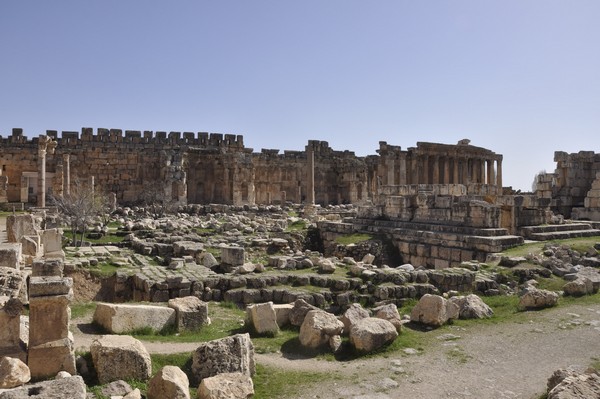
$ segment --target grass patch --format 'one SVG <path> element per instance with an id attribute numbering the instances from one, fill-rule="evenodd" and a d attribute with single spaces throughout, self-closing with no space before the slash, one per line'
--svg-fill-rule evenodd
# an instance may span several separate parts
<path id="1" fill-rule="evenodd" d="M 255 391 L 254 399 L 276 399 L 288 397 L 296 397 L 297 394 L 301 393 L 303 389 L 317 385 L 322 382 L 340 378 L 336 373 L 315 372 L 286 370 L 257 364 L 256 370 L 256 374 L 253 378 Z M 328 397 L 326 393 L 324 397 Z"/>
<path id="2" fill-rule="evenodd" d="M 560 240 L 544 241 L 529 243 L 525 244 L 505 250 L 503 254 L 507 256 L 525 256 L 530 253 L 537 254 L 541 253 L 546 245 L 564 246 L 569 246 L 570 248 L 579 252 L 586 252 L 589 248 L 593 248 L 595 243 L 599 242 L 599 237 L 584 237 Z"/>
<path id="3" fill-rule="evenodd" d="M 286 232 L 302 231 L 307 229 L 305 228 L 307 228 L 305 220 L 297 220 L 287 226 Z"/>
<path id="4" fill-rule="evenodd" d="M 266 336 L 259 336 L 253 333 L 252 340 L 253 344 L 256 352 L 261 354 L 268 353 L 275 353 L 280 352 L 283 346 L 288 342 L 292 340 L 297 339 L 299 333 L 299 329 L 288 326 L 280 329 L 279 333 L 272 337 Z"/>
<path id="5" fill-rule="evenodd" d="M 88 269 L 92 275 L 97 277 L 102 278 L 108 277 L 113 275 L 119 270 L 124 269 L 110 262 L 100 262 L 97 266 L 93 266 Z"/>
<path id="6" fill-rule="evenodd" d="M 75 302 L 70 305 L 71 311 L 71 317 L 72 319 L 84 317 L 91 314 L 95 312 L 96 306 L 96 302 Z"/>
<path id="7" fill-rule="evenodd" d="M 237 306 L 226 303 L 223 304 L 209 303 L 209 316 L 211 319 L 211 324 L 203 327 L 197 331 L 182 332 L 177 334 L 172 330 L 166 330 L 158 332 L 150 329 L 143 329 L 129 334 L 140 340 L 159 342 L 204 342 L 229 336 L 243 331 L 243 324 L 245 312 L 237 308 Z"/>
<path id="8" fill-rule="evenodd" d="M 360 242 L 367 241 L 373 239 L 373 236 L 369 234 L 361 233 L 353 233 L 355 234 L 346 235 L 337 237 L 335 240 L 336 243 L 342 245 L 346 245 L 355 244 Z"/>

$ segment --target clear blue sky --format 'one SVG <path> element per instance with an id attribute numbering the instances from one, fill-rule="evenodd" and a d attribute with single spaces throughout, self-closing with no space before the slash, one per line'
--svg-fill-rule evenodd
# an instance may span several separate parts
<path id="1" fill-rule="evenodd" d="M 374 154 L 380 140 L 407 148 L 422 140 L 453 144 L 462 139 L 504 155 L 504 184 L 528 191 L 535 174 L 541 170 L 554 171 L 553 151 L 600 150 L 600 0 L 417 1 L 413 0 L 375 1 L 354 0 L 124 1 L 6 1 L 0 2 L 0 135 L 9 136 L 13 127 L 23 127 L 28 137 L 44 133 L 46 129 L 77 130 L 84 126 L 140 130 L 201 131 L 243 134 L 247 147 L 301 150 L 309 139 L 327 140 L 334 149 L 355 151 L 359 155 Z"/>

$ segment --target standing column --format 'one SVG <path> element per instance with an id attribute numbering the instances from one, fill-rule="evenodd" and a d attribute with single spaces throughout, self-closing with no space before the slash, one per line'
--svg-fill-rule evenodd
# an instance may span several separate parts
<path id="1" fill-rule="evenodd" d="M 443 160 L 443 175 L 444 173 L 443 179 L 443 183 L 445 184 L 449 184 L 450 182 L 449 163 L 449 159 L 448 157 L 444 157 Z"/>
<path id="2" fill-rule="evenodd" d="M 56 146 L 56 142 L 50 137 L 45 135 L 40 135 L 38 143 L 38 199 L 38 207 L 42 207 L 42 208 L 46 206 L 46 155 L 48 150 L 53 155 Z"/>
<path id="3" fill-rule="evenodd" d="M 424 157 L 423 155 L 423 177 L 421 181 L 418 182 L 421 184 L 429 184 L 429 156 L 425 155 Z"/>
<path id="4" fill-rule="evenodd" d="M 496 184 L 499 189 L 502 190 L 502 159 L 500 158 L 501 159 L 497 159 L 497 169 Z"/>
<path id="5" fill-rule="evenodd" d="M 479 160 L 480 169 L 480 173 L 479 180 L 480 178 L 480 183 L 484 184 L 485 182 L 485 160 L 481 159 L 482 160 Z"/>
<path id="6" fill-rule="evenodd" d="M 63 154 L 63 194 L 69 196 L 70 194 L 70 155 L 68 154 Z"/>
<path id="7" fill-rule="evenodd" d="M 440 180 L 439 171 L 440 171 L 439 158 L 438 156 L 434 156 L 433 169 L 432 184 L 440 184 Z"/>
<path id="8" fill-rule="evenodd" d="M 462 178 L 462 184 L 466 185 L 470 184 L 470 176 L 472 176 L 470 169 L 470 161 L 468 158 L 464 158 L 462 164 L 462 173 L 463 177 Z"/>
<path id="9" fill-rule="evenodd" d="M 398 184 L 403 185 L 407 184 L 407 164 L 405 155 L 401 154 L 399 160 L 400 165 L 399 166 L 400 171 L 399 172 L 399 179 Z"/>
<path id="10" fill-rule="evenodd" d="M 310 141 L 309 144 L 306 148 L 308 165 L 307 172 L 307 200 L 309 205 L 315 205 L 315 192 L 314 169 L 315 165 L 314 156 L 314 149 Z"/>
<path id="11" fill-rule="evenodd" d="M 487 160 L 487 184 L 490 185 L 495 185 L 494 160 Z"/>
<path id="12" fill-rule="evenodd" d="M 411 177 L 410 184 L 418 184 L 419 180 L 420 166 L 418 162 L 417 157 L 413 155 L 411 161 Z"/>
<path id="13" fill-rule="evenodd" d="M 459 160 L 458 158 L 454 158 L 453 161 L 453 184 L 459 184 Z"/>

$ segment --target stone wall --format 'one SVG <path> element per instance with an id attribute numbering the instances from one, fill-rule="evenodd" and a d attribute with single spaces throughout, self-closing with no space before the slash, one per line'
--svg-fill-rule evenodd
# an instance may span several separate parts
<path id="1" fill-rule="evenodd" d="M 90 128 L 82 128 L 81 133 L 72 131 L 46 131 L 46 135 L 31 139 L 24 136 L 22 129 L 14 129 L 9 137 L 0 139 L 0 201 L 35 203 L 43 186 L 38 179 L 45 164 L 45 185 L 48 196 L 66 194 L 75 182 L 93 183 L 100 192 L 115 193 L 118 203 L 133 203 L 140 200 L 148 192 L 158 191 L 164 198 L 175 203 L 274 204 L 286 202 L 328 204 L 359 203 L 377 200 L 383 188 L 412 184 L 449 184 L 478 185 L 496 191 L 501 185 L 501 156 L 463 141 L 456 145 L 420 143 L 406 151 L 381 141 L 377 156 L 357 157 L 353 152 L 333 150 L 327 142 L 311 140 L 303 151 L 264 150 L 257 152 L 245 147 L 242 136 L 186 132 L 157 132 L 98 128 L 96 133 Z M 47 137 L 57 144 L 48 152 L 41 148 L 48 142 Z"/>

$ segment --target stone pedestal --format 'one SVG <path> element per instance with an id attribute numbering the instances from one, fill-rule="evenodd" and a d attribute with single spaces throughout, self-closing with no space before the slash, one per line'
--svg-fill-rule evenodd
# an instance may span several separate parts
<path id="1" fill-rule="evenodd" d="M 33 379 L 40 379 L 54 376 L 60 371 L 66 371 L 72 374 L 76 372 L 73 337 L 69 330 L 69 326 L 71 313 L 69 305 L 73 298 L 72 286 L 73 282 L 71 278 L 66 278 L 60 276 L 47 276 L 31 277 L 29 294 L 30 298 L 29 356 L 28 363 Z M 49 268 L 59 273 L 60 269 Z"/>
<path id="2" fill-rule="evenodd" d="M 27 355 L 25 345 L 20 338 L 20 315 L 23 307 L 21 302 L 17 298 L 12 298 L 0 305 L 0 358 L 7 356 L 10 357 L 17 358 L 24 362 L 26 361 Z"/>

